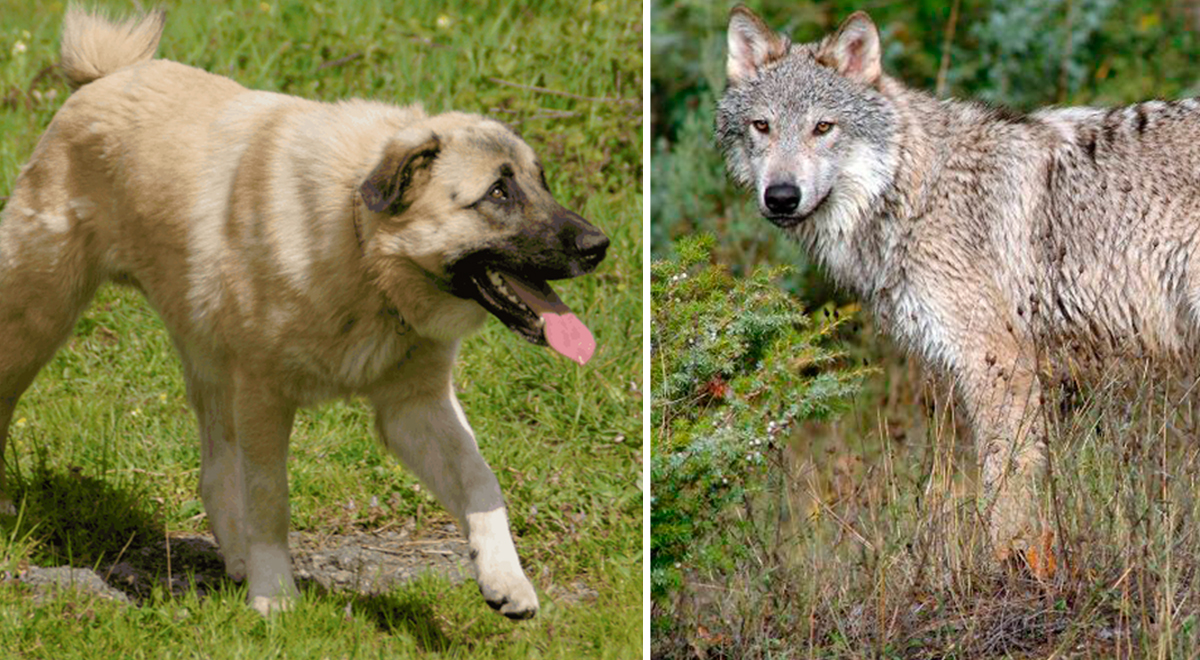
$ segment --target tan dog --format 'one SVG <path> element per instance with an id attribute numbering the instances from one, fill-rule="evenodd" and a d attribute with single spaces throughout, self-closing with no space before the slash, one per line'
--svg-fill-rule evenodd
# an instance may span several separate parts
<path id="1" fill-rule="evenodd" d="M 354 100 L 331 104 L 246 89 L 231 80 L 153 57 L 163 28 L 161 12 L 120 24 L 71 8 L 64 19 L 62 69 L 78 89 L 58 112 L 17 181 L 0 225 L 0 451 L 18 398 L 67 336 L 99 285 L 109 280 L 142 289 L 164 321 L 182 358 L 189 396 L 199 421 L 202 442 L 201 495 L 231 577 L 248 579 L 249 601 L 262 614 L 285 606 L 296 593 L 287 543 L 289 520 L 286 461 L 288 439 L 296 407 L 358 393 L 373 402 L 382 438 L 464 525 L 484 599 L 511 619 L 532 617 L 538 600 L 518 561 L 497 480 L 479 453 L 450 381 L 459 340 L 480 327 L 489 311 L 521 336 L 583 363 L 595 349 L 592 336 L 545 283 L 590 272 L 603 258 L 609 241 L 603 234 L 553 200 L 533 150 L 504 125 L 479 116 L 456 113 L 428 116 L 420 109 Z"/>

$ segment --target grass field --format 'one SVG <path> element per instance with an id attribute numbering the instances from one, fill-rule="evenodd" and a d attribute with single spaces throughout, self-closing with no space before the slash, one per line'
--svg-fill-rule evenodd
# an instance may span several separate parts
<path id="1" fill-rule="evenodd" d="M 465 345 L 456 378 L 460 399 L 506 495 L 517 548 L 543 603 L 535 620 L 516 624 L 490 612 L 473 585 L 430 576 L 383 593 L 326 592 L 309 586 L 295 612 L 265 620 L 243 606 L 244 591 L 231 582 L 177 596 L 161 586 L 150 589 L 135 607 L 74 594 L 40 598 L 12 579 L 0 584 L 0 656 L 28 658 L 127 657 L 397 657 L 420 652 L 447 657 L 640 657 L 642 640 L 641 312 L 641 3 L 631 1 L 455 2 L 320 2 L 165 3 L 170 13 L 159 55 L 228 76 L 249 87 L 330 100 L 354 96 L 490 114 L 514 125 L 541 156 L 556 197 L 603 229 L 613 239 L 608 258 L 595 275 L 556 287 L 596 336 L 599 351 L 585 368 L 529 345 L 493 320 Z M 186 405 L 179 366 L 159 320 L 136 293 L 112 287 L 103 289 L 66 346 L 43 371 L 18 407 L 6 460 L 23 515 L 0 521 L 0 569 L 19 573 L 26 565 L 104 567 L 174 535 L 206 531 L 197 489 L 199 459 L 194 419 Z M 362 402 L 349 400 L 302 412 L 295 425 L 289 462 L 293 529 L 324 537 L 416 520 L 416 530 L 443 528 L 451 519 L 374 439 L 371 413 Z M 69 90 L 54 68 L 63 3 L 0 2 L 0 197 L 9 193 L 18 170 Z M 165 572 L 187 573 L 178 561 Z"/>

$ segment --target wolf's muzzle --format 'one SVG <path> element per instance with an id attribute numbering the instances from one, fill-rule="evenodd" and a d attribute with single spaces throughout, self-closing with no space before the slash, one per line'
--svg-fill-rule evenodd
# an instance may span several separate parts
<path id="1" fill-rule="evenodd" d="M 764 193 L 764 203 L 768 210 L 777 215 L 788 215 L 794 212 L 799 206 L 801 199 L 801 193 L 798 187 L 789 183 L 769 185 Z"/>

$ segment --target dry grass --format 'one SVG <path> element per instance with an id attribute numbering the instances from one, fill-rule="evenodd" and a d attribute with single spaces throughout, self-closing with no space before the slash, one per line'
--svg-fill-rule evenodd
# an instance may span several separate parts
<path id="1" fill-rule="evenodd" d="M 1051 422 L 1049 475 L 1038 494 L 1042 518 L 1055 533 L 1056 573 L 1041 580 L 1019 567 L 996 567 L 987 540 L 986 525 L 978 504 L 974 449 L 945 386 L 928 380 L 890 348 L 871 340 L 866 350 L 882 372 L 869 381 L 857 411 L 834 425 L 798 429 L 790 446 L 775 454 L 778 488 L 742 508 L 741 542 L 750 550 L 721 576 L 690 573 L 687 586 L 672 603 L 656 609 L 654 657 L 1111 658 L 1198 657 L 1200 597 L 1195 582 L 1200 563 L 1200 508 L 1196 500 L 1200 447 L 1194 441 L 1191 380 L 1165 387 L 1148 377 L 1078 393 Z"/>

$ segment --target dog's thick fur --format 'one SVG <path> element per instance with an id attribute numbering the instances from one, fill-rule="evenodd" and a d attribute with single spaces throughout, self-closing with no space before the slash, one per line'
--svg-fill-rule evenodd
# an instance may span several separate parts
<path id="1" fill-rule="evenodd" d="M 490 605 L 513 619 L 534 616 L 538 598 L 518 562 L 497 480 L 483 459 L 454 393 L 450 375 L 460 339 L 477 329 L 490 311 L 521 336 L 585 362 L 594 347 L 590 335 L 544 282 L 590 272 L 603 258 L 608 242 L 603 234 L 553 201 L 533 150 L 503 124 L 458 112 L 429 116 L 418 106 L 399 107 L 357 100 L 326 104 L 280 94 L 250 91 L 228 79 L 154 57 L 165 20 L 156 12 L 120 24 L 71 8 L 64 21 L 61 65 L 78 88 L 54 118 L 16 182 L 0 224 L 0 451 L 18 398 L 68 334 L 99 285 L 110 280 L 140 288 L 162 317 L 182 358 L 189 397 L 198 418 L 202 443 L 201 496 L 231 576 L 248 579 L 249 602 L 262 613 L 285 607 L 296 592 L 288 550 L 287 444 L 296 407 L 335 397 L 361 393 L 375 405 L 380 437 L 424 482 L 465 528 L 481 591 Z"/>
<path id="2" fill-rule="evenodd" d="M 793 44 L 744 7 L 734 8 L 729 25 L 728 87 L 718 107 L 717 134 L 733 178 L 755 191 L 762 215 L 803 243 L 837 281 L 859 294 L 896 338 L 951 375 L 972 422 L 990 514 L 991 535 L 1000 558 L 1046 539 L 1031 493 L 1045 460 L 1046 403 L 1063 380 L 1098 375 L 1116 362 L 1189 370 L 1200 346 L 1200 212 L 1196 172 L 1200 171 L 1200 101 L 1150 101 L 1122 108 L 1056 108 L 1023 115 L 968 102 L 937 99 L 882 73 L 878 30 L 865 13 L 853 14 L 836 33 L 816 43 Z"/>

